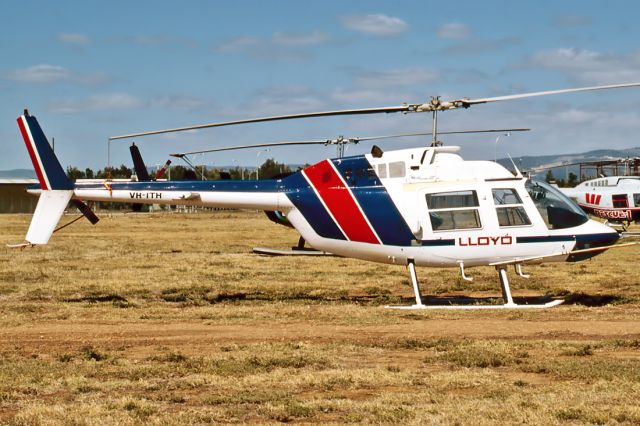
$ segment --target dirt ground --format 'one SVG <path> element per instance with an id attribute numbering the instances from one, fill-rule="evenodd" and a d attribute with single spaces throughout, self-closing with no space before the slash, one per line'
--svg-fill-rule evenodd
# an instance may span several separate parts
<path id="1" fill-rule="evenodd" d="M 275 258 L 250 254 L 252 246 L 289 247 L 298 240 L 294 231 L 273 225 L 258 212 L 216 212 L 190 215 L 105 215 L 96 227 L 81 222 L 54 235 L 50 246 L 15 251 L 4 248 L 0 254 L 0 422 L 11 424 L 100 424 L 321 423 L 484 424 L 507 423 L 640 424 L 640 321 L 640 277 L 634 272 L 638 248 L 619 249 L 578 264 L 548 264 L 529 268 L 532 279 L 511 278 L 515 298 L 564 297 L 566 304 L 546 310 L 509 311 L 414 311 L 385 309 L 384 305 L 412 304 L 412 291 L 404 268 L 340 258 Z M 495 303 L 500 294 L 494 269 L 472 268 L 473 284 L 460 279 L 455 270 L 419 269 L 424 291 L 433 300 L 465 296 Z M 0 217 L 1 244 L 20 242 L 28 226 L 29 216 L 9 215 Z"/>

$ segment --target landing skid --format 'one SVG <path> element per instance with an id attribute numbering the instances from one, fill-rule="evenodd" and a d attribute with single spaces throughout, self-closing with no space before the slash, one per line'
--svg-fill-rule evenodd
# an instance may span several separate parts
<path id="1" fill-rule="evenodd" d="M 441 309 L 453 310 L 498 309 L 541 309 L 553 307 L 562 304 L 565 300 L 555 300 L 542 304 L 516 304 L 513 300 L 506 271 L 506 266 L 500 266 L 496 267 L 499 274 L 503 298 L 506 303 L 499 305 L 427 305 L 423 304 L 416 272 L 415 267 L 415 263 L 413 259 L 409 259 L 407 267 L 411 278 L 416 300 L 416 304 L 409 306 L 385 306 L 385 308 L 393 309 L 412 310 L 421 310 L 426 309 L 430 310 Z"/>
<path id="2" fill-rule="evenodd" d="M 543 309 L 561 305 L 565 300 L 554 300 L 544 304 L 519 304 L 485 305 L 422 305 L 400 306 L 386 306 L 384 307 L 390 309 L 411 310 L 442 310 L 440 309 L 449 310 L 484 310 L 507 309 Z"/>
<path id="3" fill-rule="evenodd" d="M 265 255 L 276 256 L 335 256 L 334 254 L 327 252 L 321 251 L 311 248 L 305 246 L 306 242 L 303 237 L 300 237 L 298 245 L 293 247 L 289 250 L 274 249 L 261 247 L 253 247 L 253 253 Z"/>
<path id="4" fill-rule="evenodd" d="M 336 256 L 331 253 L 320 251 L 313 249 L 306 249 L 302 250 L 296 249 L 287 250 L 275 249 L 260 247 L 253 247 L 253 253 L 265 255 L 276 256 Z"/>

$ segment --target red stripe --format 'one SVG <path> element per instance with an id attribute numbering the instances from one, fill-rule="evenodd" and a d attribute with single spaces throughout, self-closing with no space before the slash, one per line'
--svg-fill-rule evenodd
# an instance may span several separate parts
<path id="1" fill-rule="evenodd" d="M 349 240 L 376 244 L 380 243 L 352 196 L 337 173 L 328 160 L 326 160 L 304 170 L 305 174 L 317 192 L 329 211 L 333 216 Z"/>
<path id="2" fill-rule="evenodd" d="M 25 127 L 22 116 L 17 119 L 18 124 L 29 154 L 42 189 L 47 190 L 49 189 L 44 178 L 44 175 L 35 152 L 28 133 Z"/>

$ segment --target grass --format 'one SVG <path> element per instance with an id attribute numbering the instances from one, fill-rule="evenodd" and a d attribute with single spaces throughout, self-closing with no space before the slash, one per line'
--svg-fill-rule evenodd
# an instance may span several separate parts
<path id="1" fill-rule="evenodd" d="M 105 215 L 96 227 L 81 222 L 55 235 L 48 246 L 19 251 L 0 249 L 0 424 L 61 424 L 362 423 L 395 424 L 635 424 L 640 423 L 640 323 L 640 277 L 631 272 L 638 252 L 633 248 L 620 249 L 577 264 L 551 264 L 526 268 L 531 280 L 511 276 L 514 296 L 563 295 L 568 304 L 545 311 L 408 312 L 383 309 L 384 304 L 411 304 L 412 291 L 404 268 L 339 258 L 275 258 L 249 255 L 252 246 L 290 247 L 298 240 L 294 231 L 273 225 L 256 212 L 217 212 L 192 215 Z M 455 270 L 419 269 L 424 292 L 432 296 L 500 297 L 496 273 L 492 268 L 473 268 L 474 283 L 465 282 Z M 30 216 L 0 215 L 1 243 L 20 242 L 29 224 Z"/>

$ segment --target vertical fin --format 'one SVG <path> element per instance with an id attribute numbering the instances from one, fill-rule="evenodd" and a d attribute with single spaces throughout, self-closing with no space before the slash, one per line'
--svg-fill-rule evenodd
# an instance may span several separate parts
<path id="1" fill-rule="evenodd" d="M 143 160 L 140 152 L 138 147 L 133 143 L 130 147 L 130 151 L 134 165 L 134 169 L 139 182 L 147 182 L 152 180 L 149 175 L 145 164 Z"/>
<path id="2" fill-rule="evenodd" d="M 63 169 L 55 155 L 35 116 L 30 116 L 26 109 L 23 116 L 18 117 L 17 121 L 32 162 L 42 190 L 69 190 L 73 189 L 73 184 L 67 177 Z"/>

